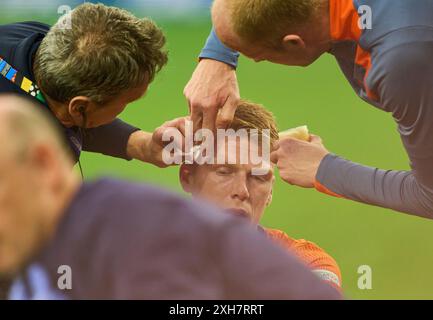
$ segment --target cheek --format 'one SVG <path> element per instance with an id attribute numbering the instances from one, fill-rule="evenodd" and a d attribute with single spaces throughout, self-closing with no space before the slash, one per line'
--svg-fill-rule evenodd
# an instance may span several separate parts
<path id="1" fill-rule="evenodd" d="M 121 105 L 123 106 L 114 106 L 116 107 L 110 106 L 103 106 L 99 108 L 88 116 L 88 120 L 87 118 L 89 128 L 90 127 L 96 127 L 107 124 L 115 120 L 117 116 L 123 112 L 126 107 L 126 105 Z"/>
<path id="2" fill-rule="evenodd" d="M 19 243 L 23 236 L 24 235 L 28 236 L 28 230 L 26 230 L 26 224 L 29 222 L 21 218 L 25 212 L 25 204 L 27 200 L 19 196 L 24 191 L 14 188 L 15 192 L 8 192 L 14 190 L 2 190 L 0 197 L 0 242 L 2 254 L 6 255 L 5 259 L 11 259 L 17 255 L 21 251 Z"/>
<path id="3" fill-rule="evenodd" d="M 30 220 L 35 216 L 31 214 L 33 209 L 39 205 L 37 196 L 41 187 L 34 183 L 36 178 L 32 174 L 24 169 L 23 168 L 21 173 L 15 176 L 6 183 L 7 186 L 3 187 L 0 191 L 0 233 L 8 232 L 11 235 L 20 233 L 17 231 L 25 229 L 29 225 L 31 226 Z"/>
<path id="4" fill-rule="evenodd" d="M 252 197 L 253 207 L 259 210 L 263 210 L 265 209 L 272 191 L 272 184 L 270 183 L 265 183 L 267 184 L 262 184 L 254 187 L 254 189 L 252 192 Z"/>
<path id="5" fill-rule="evenodd" d="M 12 179 L 11 181 L 7 181 L 5 185 L 1 187 L 0 194 L 0 213 L 1 217 L 0 222 L 0 230 L 2 230 L 5 224 L 10 224 L 12 218 L 16 217 L 19 211 L 19 209 L 25 201 L 20 195 L 22 194 L 23 190 L 18 182 L 17 184 L 18 179 Z"/>
<path id="6" fill-rule="evenodd" d="M 229 194 L 230 190 L 230 186 L 232 182 L 231 178 L 218 176 L 214 174 L 209 174 L 204 176 L 197 188 L 197 195 L 205 199 L 218 203 L 226 198 Z"/>

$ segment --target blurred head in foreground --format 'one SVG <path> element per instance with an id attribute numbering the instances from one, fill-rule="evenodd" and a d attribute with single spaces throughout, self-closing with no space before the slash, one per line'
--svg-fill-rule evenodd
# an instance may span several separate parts
<path id="1" fill-rule="evenodd" d="M 68 150 L 63 144 L 55 126 L 48 119 L 39 108 L 26 99 L 11 95 L 0 95 L 0 139 L 2 146 L 0 153 L 0 276 L 8 276 L 20 269 L 52 234 L 63 207 L 79 185 L 79 178 L 71 169 L 73 165 Z"/>
<path id="2" fill-rule="evenodd" d="M 269 163 L 269 170 L 260 174 L 254 174 L 254 170 L 261 166 L 255 163 L 249 156 L 247 162 L 240 162 L 240 152 L 255 153 L 261 153 L 263 148 L 260 143 L 261 139 L 245 141 L 241 140 L 249 138 L 238 138 L 235 145 L 226 145 L 226 150 L 221 150 L 221 146 L 217 147 L 214 157 L 218 157 L 218 153 L 223 152 L 227 155 L 236 153 L 236 159 L 235 163 L 215 164 L 183 164 L 180 169 L 180 181 L 184 190 L 195 198 L 205 199 L 230 212 L 247 218 L 255 224 L 259 223 L 266 208 L 271 203 L 273 186 L 275 179 L 273 166 Z M 275 145 L 278 139 L 278 131 L 273 115 L 261 105 L 245 101 L 241 101 L 236 111 L 234 119 L 229 128 L 238 133 L 242 128 L 249 132 L 256 130 L 259 136 L 263 134 L 269 135 L 271 148 Z M 248 150 L 240 151 L 243 141 L 248 146 Z M 270 130 L 266 134 L 264 130 Z"/>
<path id="3" fill-rule="evenodd" d="M 168 59 L 164 46 L 166 41 L 163 32 L 154 22 L 147 18 L 139 18 L 125 10 L 100 4 L 87 3 L 77 7 L 58 21 L 43 39 L 34 59 L 34 73 L 37 84 L 47 99 L 51 109 L 64 126 L 97 127 L 111 122 L 125 109 L 127 105 L 143 96 L 156 75 L 164 67 Z"/>

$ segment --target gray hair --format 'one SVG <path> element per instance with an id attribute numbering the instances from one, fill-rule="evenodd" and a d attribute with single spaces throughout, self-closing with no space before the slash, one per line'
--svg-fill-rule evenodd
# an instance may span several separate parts
<path id="1" fill-rule="evenodd" d="M 71 28 L 64 28 L 64 17 L 60 19 L 51 29 L 43 40 L 35 55 L 34 68 L 35 80 L 42 91 L 55 101 L 66 103 L 76 96 L 86 96 L 96 103 L 104 103 L 123 91 L 141 86 L 147 79 L 150 83 L 167 62 L 168 58 L 167 53 L 164 48 L 165 42 L 165 37 L 163 33 L 154 22 L 146 18 L 140 19 L 125 10 L 100 4 L 86 3 L 75 8 L 70 14 Z"/>

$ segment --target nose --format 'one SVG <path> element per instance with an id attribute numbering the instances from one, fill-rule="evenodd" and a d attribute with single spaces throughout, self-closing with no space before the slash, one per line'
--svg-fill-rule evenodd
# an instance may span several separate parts
<path id="1" fill-rule="evenodd" d="M 232 197 L 241 201 L 244 201 L 250 197 L 249 193 L 246 178 L 244 177 L 237 177 L 233 183 L 232 186 Z"/>

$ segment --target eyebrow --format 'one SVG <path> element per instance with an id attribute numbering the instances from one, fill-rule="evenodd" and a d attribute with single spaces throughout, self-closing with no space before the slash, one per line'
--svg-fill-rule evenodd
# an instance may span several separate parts
<path id="1" fill-rule="evenodd" d="M 239 168 L 243 165 L 241 164 L 230 164 L 226 163 L 228 164 L 211 164 L 209 165 L 213 167 L 211 168 L 217 169 L 223 167 Z M 270 168 L 267 173 L 262 175 L 259 176 L 262 176 L 273 175 L 274 173 Z M 250 175 L 252 171 L 252 167 L 249 171 L 249 173 Z"/>

